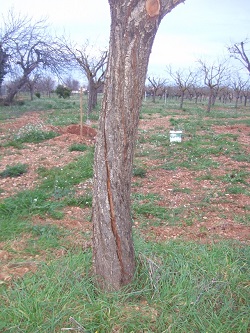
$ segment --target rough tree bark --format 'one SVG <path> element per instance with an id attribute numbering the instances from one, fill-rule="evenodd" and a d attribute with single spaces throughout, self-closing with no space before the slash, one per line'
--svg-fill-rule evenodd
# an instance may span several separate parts
<path id="1" fill-rule="evenodd" d="M 132 237 L 131 206 L 130 200 L 133 157 L 139 119 L 139 115 L 143 94 L 149 58 L 155 36 L 162 18 L 183 0 L 109 0 L 111 16 L 111 24 L 108 62 L 105 80 L 103 101 L 95 152 L 93 207 L 93 267 L 99 286 L 107 290 L 116 290 L 132 281 L 135 269 L 135 257 Z"/>

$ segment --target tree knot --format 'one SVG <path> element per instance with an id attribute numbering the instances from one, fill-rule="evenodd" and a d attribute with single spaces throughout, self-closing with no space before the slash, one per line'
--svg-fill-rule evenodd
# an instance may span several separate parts
<path id="1" fill-rule="evenodd" d="M 146 0 L 146 10 L 149 16 L 151 17 L 158 16 L 160 12 L 160 1 L 158 0 Z"/>

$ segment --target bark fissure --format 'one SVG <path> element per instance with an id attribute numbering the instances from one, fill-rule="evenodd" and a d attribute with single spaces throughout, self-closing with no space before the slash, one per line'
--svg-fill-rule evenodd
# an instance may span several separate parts
<path id="1" fill-rule="evenodd" d="M 126 273 L 124 268 L 122 252 L 121 240 L 118 232 L 115 213 L 115 209 L 113 200 L 111 182 L 110 169 L 108 161 L 108 150 L 107 145 L 106 130 L 105 125 L 106 119 L 106 115 L 105 113 L 104 120 L 104 151 L 105 163 L 107 175 L 107 189 L 108 199 L 110 210 L 110 217 L 111 229 L 114 236 L 116 247 L 116 251 L 119 262 L 121 269 L 121 280 Z"/>

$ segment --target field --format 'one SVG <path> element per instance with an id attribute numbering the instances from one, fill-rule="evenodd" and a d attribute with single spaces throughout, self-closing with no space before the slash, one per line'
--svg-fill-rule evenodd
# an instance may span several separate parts
<path id="1" fill-rule="evenodd" d="M 97 289 L 93 282 L 91 272 L 91 214 L 94 141 L 98 125 L 98 110 L 90 116 L 90 126 L 84 126 L 82 137 L 79 126 L 79 100 L 75 97 L 66 101 L 56 98 L 31 100 L 11 107 L 0 107 L 0 303 L 0 332 L 49 333 L 53 332 L 126 333 L 164 333 L 197 333 L 250 333 L 250 111 L 250 106 L 236 109 L 231 105 L 216 104 L 210 113 L 206 113 L 206 105 L 185 101 L 184 110 L 178 109 L 178 101 L 168 100 L 166 104 L 161 100 L 143 102 L 133 169 L 132 196 L 134 241 L 136 250 L 137 270 L 133 284 L 119 292 L 107 294 Z M 170 129 L 183 130 L 182 143 L 170 143 L 169 133 Z"/>

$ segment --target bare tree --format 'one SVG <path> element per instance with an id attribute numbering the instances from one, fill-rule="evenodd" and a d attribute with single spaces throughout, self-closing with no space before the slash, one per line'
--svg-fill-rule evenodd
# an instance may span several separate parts
<path id="1" fill-rule="evenodd" d="M 78 80 L 74 79 L 70 78 L 72 77 L 68 77 L 64 80 L 64 84 L 69 88 L 70 88 L 71 91 L 78 91 L 80 87 L 80 84 Z"/>
<path id="2" fill-rule="evenodd" d="M 192 86 L 191 89 L 192 96 L 194 97 L 195 103 L 196 104 L 198 103 L 198 99 L 200 102 L 202 99 L 203 93 L 203 89 L 198 81 L 195 81 Z"/>
<path id="3" fill-rule="evenodd" d="M 130 199 L 133 158 L 139 119 L 139 115 L 142 101 L 149 58 L 152 47 L 160 22 L 166 14 L 184 0 L 109 0 L 111 15 L 110 42 L 107 69 L 105 77 L 104 94 L 95 151 L 93 203 L 93 267 L 99 286 L 109 290 L 118 289 L 132 281 L 135 269 L 135 258 L 132 237 L 131 204 Z"/>
<path id="4" fill-rule="evenodd" d="M 4 50 L 1 41 L 0 43 L 0 97 L 1 95 L 2 89 L 2 85 L 5 76 L 8 72 L 7 67 L 8 69 L 8 55 L 6 51 L 7 50 Z"/>
<path id="5" fill-rule="evenodd" d="M 50 98 L 51 97 L 51 93 L 55 88 L 55 81 L 49 76 L 44 76 L 40 78 L 40 79 L 37 83 L 37 89 L 45 94 Z"/>
<path id="6" fill-rule="evenodd" d="M 188 71 L 183 69 L 181 71 L 181 69 L 174 71 L 173 70 L 171 66 L 167 66 L 167 71 L 168 73 L 174 81 L 178 88 L 180 93 L 180 106 L 181 110 L 183 107 L 184 97 L 186 92 L 191 89 L 191 88 L 194 84 L 196 79 L 196 72 L 195 72 L 190 69 Z"/>
<path id="7" fill-rule="evenodd" d="M 249 83 L 249 80 L 244 80 L 240 77 L 238 73 L 233 77 L 231 77 L 231 84 L 230 84 L 232 89 L 233 89 L 235 97 L 235 108 L 239 107 L 238 106 L 238 102 L 245 87 L 247 87 Z"/>
<path id="8" fill-rule="evenodd" d="M 250 85 L 248 82 L 248 85 L 243 88 L 242 93 L 242 97 L 244 100 L 244 106 L 248 105 L 247 104 L 248 99 L 250 99 Z"/>
<path id="9" fill-rule="evenodd" d="M 17 93 L 28 81 L 30 74 L 36 70 L 36 72 L 40 69 L 49 68 L 53 68 L 53 70 L 57 70 L 59 57 L 58 56 L 58 46 L 52 42 L 53 38 L 48 34 L 47 29 L 48 28 L 46 19 L 42 19 L 35 22 L 27 16 L 23 17 L 16 15 L 11 9 L 6 19 L 4 17 L 4 24 L 0 31 L 1 39 L 1 44 L 4 49 L 8 51 L 8 60 L 9 70 L 8 74 L 10 77 L 14 74 L 15 79 L 12 84 L 5 99 L 5 103 L 11 103 Z"/>
<path id="10" fill-rule="evenodd" d="M 150 82 L 151 86 L 152 95 L 153 101 L 155 104 L 155 99 L 157 95 L 157 93 L 165 91 L 164 90 L 164 86 L 166 82 L 166 80 L 161 78 L 151 77 L 153 78 L 148 77 L 148 81 Z"/>
<path id="11" fill-rule="evenodd" d="M 229 73 L 228 68 L 226 64 L 226 61 L 220 62 L 217 64 L 208 65 L 208 64 L 201 60 L 197 61 L 200 65 L 200 69 L 203 74 L 203 80 L 205 85 L 209 90 L 207 112 L 211 112 L 211 107 L 214 103 L 215 101 L 220 88 L 223 84 L 224 82 L 228 80 L 229 76 Z"/>
<path id="12" fill-rule="evenodd" d="M 103 85 L 105 72 L 107 63 L 107 50 L 97 50 L 90 46 L 88 39 L 84 45 L 80 47 L 73 43 L 69 41 L 63 36 L 60 41 L 62 43 L 62 47 L 64 51 L 66 61 L 72 66 L 74 63 L 87 78 L 88 82 L 88 114 L 90 114 L 97 104 L 97 97 L 98 89 Z"/>
<path id="13" fill-rule="evenodd" d="M 228 50 L 232 57 L 240 61 L 243 66 L 248 70 L 249 76 L 250 74 L 250 62 L 249 57 L 246 53 L 250 51 L 248 50 L 246 50 L 245 45 L 249 42 L 247 38 L 246 40 L 239 43 L 236 43 L 232 46 L 228 47 Z"/>
<path id="14" fill-rule="evenodd" d="M 40 78 L 40 74 L 38 73 L 33 74 L 35 75 L 30 75 L 27 80 L 26 84 L 24 85 L 24 89 L 27 88 L 30 94 L 30 99 L 33 100 L 34 96 L 34 92 L 36 88 L 37 90 L 38 85 L 38 82 Z"/>

